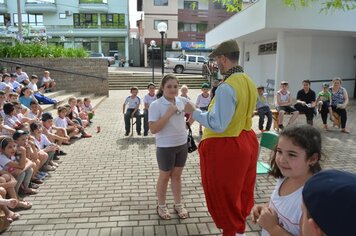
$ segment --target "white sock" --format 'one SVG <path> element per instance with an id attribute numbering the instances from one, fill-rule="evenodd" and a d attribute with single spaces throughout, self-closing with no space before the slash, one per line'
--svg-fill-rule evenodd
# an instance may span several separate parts
<path id="1" fill-rule="evenodd" d="M 236 236 L 245 236 L 245 234 L 242 234 L 236 233 Z"/>

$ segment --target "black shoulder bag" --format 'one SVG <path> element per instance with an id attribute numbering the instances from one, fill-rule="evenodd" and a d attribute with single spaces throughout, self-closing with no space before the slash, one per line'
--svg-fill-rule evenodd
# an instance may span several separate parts
<path id="1" fill-rule="evenodd" d="M 187 147 L 188 145 L 188 153 L 191 153 L 197 150 L 197 146 L 196 145 L 194 139 L 192 135 L 192 131 L 188 122 L 186 124 L 188 128 Z"/>

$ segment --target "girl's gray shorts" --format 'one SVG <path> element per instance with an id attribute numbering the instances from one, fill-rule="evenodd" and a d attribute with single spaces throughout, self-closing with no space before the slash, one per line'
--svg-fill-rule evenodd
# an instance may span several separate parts
<path id="1" fill-rule="evenodd" d="M 188 148 L 186 143 L 184 144 L 179 146 L 173 147 L 157 147 L 156 153 L 158 165 L 160 170 L 165 171 L 169 171 L 173 169 L 175 167 L 184 167 L 188 154 Z"/>

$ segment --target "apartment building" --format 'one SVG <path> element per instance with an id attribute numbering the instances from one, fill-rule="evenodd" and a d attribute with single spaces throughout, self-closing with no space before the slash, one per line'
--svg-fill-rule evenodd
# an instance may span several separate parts
<path id="1" fill-rule="evenodd" d="M 49 44 L 62 45 L 67 48 L 74 47 L 83 47 L 92 52 L 102 52 L 106 55 L 112 55 L 116 53 L 123 57 L 128 56 L 128 0 L 25 0 L 21 0 L 21 14 L 24 40 L 30 40 L 31 38 L 39 36 L 45 38 Z M 18 37 L 18 18 L 17 1 L 13 0 L 0 0 L 0 41 L 3 43 L 11 43 L 14 38 Z"/>
<path id="2" fill-rule="evenodd" d="M 212 0 L 198 0 L 194 1 L 180 0 L 144 0 L 142 8 L 145 14 L 144 25 L 144 44 L 149 45 L 151 40 L 155 40 L 159 46 L 160 44 L 160 34 L 157 30 L 157 25 L 162 21 L 166 23 L 168 27 L 164 43 L 167 51 L 182 50 L 206 50 L 205 45 L 205 34 L 207 32 L 235 14 L 233 13 L 226 12 L 226 6 L 220 3 L 215 2 Z"/>

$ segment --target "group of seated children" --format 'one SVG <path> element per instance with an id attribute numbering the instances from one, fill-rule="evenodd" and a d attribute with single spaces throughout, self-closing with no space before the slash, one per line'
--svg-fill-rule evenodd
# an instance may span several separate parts
<path id="1" fill-rule="evenodd" d="M 131 120 L 134 116 L 136 119 L 136 131 L 138 135 L 141 135 L 141 119 L 142 115 L 140 111 L 141 99 L 138 95 L 138 88 L 133 86 L 130 90 L 131 95 L 126 98 L 123 105 L 123 110 L 125 125 L 125 136 L 129 136 L 131 129 Z M 151 103 L 157 99 L 155 91 L 156 87 L 154 83 L 149 83 L 147 87 L 149 92 L 144 96 L 143 104 L 144 102 L 144 111 L 143 115 L 144 119 L 144 136 L 148 135 L 149 128 L 148 123 L 148 109 Z M 196 102 L 196 106 L 202 110 L 207 111 L 209 104 L 211 100 L 211 96 L 209 93 L 210 89 L 210 85 L 207 83 L 203 83 L 201 87 L 202 93 L 198 95 Z M 182 85 L 180 91 L 181 92 L 180 96 L 185 98 L 191 100 L 188 94 L 188 88 L 186 85 Z M 190 114 L 186 114 L 186 121 L 192 123 L 193 121 L 190 116 Z M 200 124 L 199 130 L 199 134 L 202 135 L 202 127 Z"/>
<path id="2" fill-rule="evenodd" d="M 67 155 L 61 149 L 62 144 L 70 145 L 70 139 L 80 132 L 85 139 L 92 136 L 83 129 L 89 124 L 94 112 L 91 107 L 89 98 L 85 98 L 84 101 L 71 97 L 65 106 L 58 107 L 58 117 L 54 119 L 51 113 L 44 113 L 37 101 L 31 101 L 28 108 L 19 102 L 17 93 L 12 93 L 7 97 L 5 91 L 0 91 L 0 209 L 7 215 L 7 220 L 11 222 L 19 218 L 19 214 L 12 211 L 12 209 L 29 209 L 33 206 L 30 202 L 23 200 L 23 195 L 33 194 L 37 194 L 37 189 L 48 175 L 47 171 L 54 171 L 58 166 L 57 161 L 61 155 Z"/>
<path id="3" fill-rule="evenodd" d="M 6 68 L 3 68 L 0 73 L 1 82 L 0 83 L 0 91 L 4 91 L 7 95 L 14 92 L 18 93 L 22 97 L 19 102 L 25 102 L 28 108 L 31 101 L 34 100 L 38 101 L 41 104 L 57 104 L 58 101 L 42 94 L 45 92 L 48 92 L 55 88 L 56 84 L 54 80 L 50 76 L 50 71 L 44 71 L 44 76 L 38 84 L 39 79 L 37 75 L 32 75 L 29 79 L 28 73 L 23 72 L 21 67 L 17 65 L 15 73 L 8 74 Z M 24 92 L 27 91 L 27 93 Z"/>
<path id="4" fill-rule="evenodd" d="M 341 131 L 345 133 L 349 133 L 349 131 L 345 129 L 347 116 L 345 109 L 348 103 L 348 97 L 346 89 L 340 86 L 341 84 L 341 79 L 337 77 L 332 80 L 332 84 L 331 88 L 327 82 L 322 85 L 323 89 L 317 95 L 310 87 L 311 82 L 308 80 L 302 80 L 303 88 L 298 91 L 295 103 L 293 107 L 292 95 L 288 89 L 288 82 L 282 81 L 280 86 L 280 90 L 277 91 L 275 99 L 275 106 L 278 113 L 278 129 L 284 129 L 283 120 L 285 113 L 292 114 L 289 120 L 288 125 L 292 124 L 297 118 L 299 114 L 305 114 L 308 125 L 313 125 L 314 116 L 320 113 L 321 115 L 325 130 L 329 130 L 327 124 L 327 115 L 330 114 L 330 120 L 334 122 L 334 125 L 341 126 Z M 258 93 L 258 97 L 256 107 L 259 117 L 259 130 L 262 132 L 270 130 L 272 122 L 272 115 L 263 86 L 257 87 Z M 267 124 L 265 129 L 263 128 L 265 115 L 267 118 Z"/>

